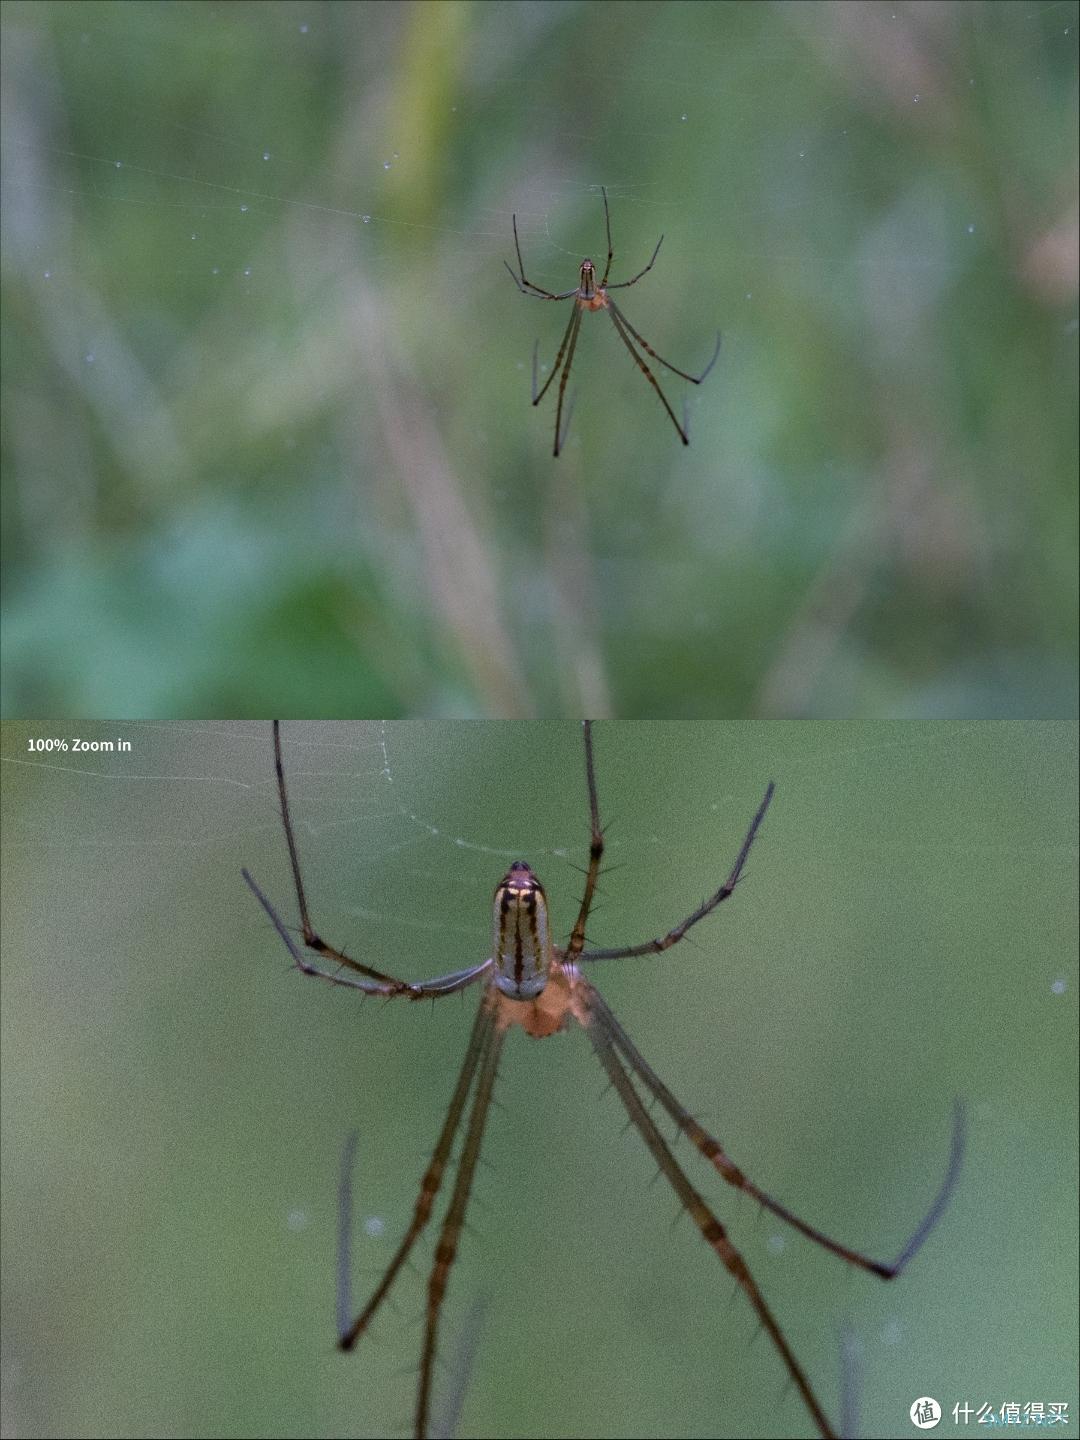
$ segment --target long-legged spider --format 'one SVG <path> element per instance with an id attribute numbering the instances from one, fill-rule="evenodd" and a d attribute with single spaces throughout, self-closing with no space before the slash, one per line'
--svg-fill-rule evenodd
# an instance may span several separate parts
<path id="1" fill-rule="evenodd" d="M 734 893 L 774 793 L 770 781 L 726 880 L 705 902 L 659 938 L 618 948 L 586 949 L 586 930 L 605 848 L 596 787 L 591 721 L 583 724 L 590 829 L 589 858 L 578 915 L 564 948 L 552 944 L 545 891 L 527 863 L 516 860 L 494 890 L 492 955 L 480 963 L 431 979 L 407 982 L 357 960 L 324 941 L 312 926 L 287 795 L 278 722 L 272 727 L 278 793 L 305 948 L 337 968 L 329 970 L 308 959 L 246 868 L 242 875 L 301 971 L 339 985 L 388 998 L 435 999 L 482 981 L 482 994 L 463 1062 L 434 1152 L 421 1181 L 411 1223 L 370 1299 L 355 1318 L 339 1313 L 339 1348 L 349 1351 L 367 1330 L 431 1216 L 456 1135 L 469 1111 L 451 1199 L 441 1229 L 428 1282 L 426 1315 L 415 1415 L 415 1435 L 428 1435 L 440 1313 L 459 1242 L 506 1033 L 516 1026 L 533 1038 L 545 1038 L 576 1022 L 584 1029 L 611 1084 L 662 1173 L 705 1240 L 746 1295 L 822 1436 L 831 1438 L 836 1432 L 745 1262 L 719 1220 L 678 1163 L 639 1092 L 659 1103 L 676 1127 L 728 1182 L 829 1252 L 886 1280 L 897 1277 L 924 1243 L 944 1211 L 958 1174 L 963 1148 L 963 1115 L 956 1107 L 950 1158 L 938 1195 L 895 1260 L 883 1263 L 833 1240 L 756 1186 L 682 1105 L 646 1061 L 580 966 L 589 962 L 663 953 Z"/>
<path id="2" fill-rule="evenodd" d="M 558 394 L 553 455 L 558 456 L 565 438 L 561 425 L 563 403 L 583 312 L 604 309 L 609 313 L 617 333 L 662 402 L 684 445 L 690 444 L 686 418 L 680 423 L 652 371 L 635 349 L 630 337 L 652 358 L 669 370 L 696 385 L 702 383 L 713 367 L 720 352 L 721 337 L 718 331 L 714 354 L 700 375 L 694 376 L 673 365 L 658 354 L 630 323 L 609 294 L 611 290 L 631 287 L 652 269 L 664 237 L 662 233 L 648 264 L 630 280 L 616 284 L 607 283 L 613 254 L 606 189 L 602 188 L 608 251 L 603 275 L 597 285 L 594 264 L 588 257 L 582 261 L 578 288 L 556 294 L 526 280 L 516 225 L 516 213 L 512 219 L 519 274 L 503 261 L 521 293 L 549 300 L 574 299 L 575 304 L 550 374 L 541 388 L 537 391 L 537 364 L 538 342 L 534 345 L 532 368 L 532 405 L 538 405 L 562 367 Z"/>

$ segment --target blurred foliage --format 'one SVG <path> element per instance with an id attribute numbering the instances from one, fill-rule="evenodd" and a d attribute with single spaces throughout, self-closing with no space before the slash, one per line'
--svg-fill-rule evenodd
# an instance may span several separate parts
<path id="1" fill-rule="evenodd" d="M 1074 3 L 840 4 L 9 4 L 4 5 L 3 521 L 5 714 L 160 715 L 512 714 L 1070 716 L 1076 712 L 1077 7 Z M 603 243 L 599 185 L 611 195 L 617 279 L 640 267 L 664 231 L 658 265 L 625 302 L 632 322 L 673 363 L 696 369 L 723 329 L 721 362 L 689 402 L 693 444 L 686 451 L 603 315 L 586 317 L 575 367 L 576 410 L 564 456 L 550 457 L 554 404 L 528 405 L 531 345 L 550 364 L 567 310 L 521 297 L 504 270 L 516 210 L 531 279 L 561 291 Z M 689 386 L 664 379 L 677 411 Z"/>
<path id="2" fill-rule="evenodd" d="M 952 1098 L 967 1101 L 969 1152 L 949 1212 L 907 1273 L 891 1285 L 851 1271 L 728 1188 L 684 1140 L 674 1151 L 741 1249 L 831 1415 L 839 1414 L 841 1325 L 848 1320 L 860 1344 L 859 1436 L 904 1436 L 918 1395 L 952 1404 L 1067 1402 L 1077 1436 L 1076 727 L 1067 723 L 614 723 L 596 727 L 597 778 L 609 860 L 588 932 L 598 946 L 639 943 L 683 918 L 725 875 L 769 778 L 778 790 L 732 901 L 665 956 L 595 964 L 590 975 L 651 1064 L 756 1182 L 844 1241 L 892 1259 L 926 1208 L 945 1166 Z M 335 1182 L 343 1139 L 357 1128 L 354 1294 L 363 1302 L 404 1230 L 463 1055 L 477 992 L 430 1005 L 375 1003 L 299 976 L 239 876 L 246 864 L 291 925 L 298 918 L 274 791 L 269 725 L 80 725 L 84 738 L 129 740 L 131 753 L 29 754 L 40 727 L 8 721 L 3 728 L 2 1293 L 5 1436 L 395 1435 L 409 1429 L 433 1223 L 369 1337 L 347 1358 L 334 1351 Z M 466 1232 L 447 1294 L 439 1400 L 460 1384 L 455 1359 L 477 1297 L 487 1297 L 458 1436 L 803 1436 L 814 1430 L 744 1299 L 679 1209 L 577 1030 L 540 1042 L 509 1035 Z M 470 964 L 489 953 L 491 891 L 511 858 L 528 858 L 549 891 L 554 933 L 565 937 L 575 914 L 589 835 L 579 726 L 418 723 L 283 727 L 284 756 L 313 921 L 328 940 L 410 979 Z"/>

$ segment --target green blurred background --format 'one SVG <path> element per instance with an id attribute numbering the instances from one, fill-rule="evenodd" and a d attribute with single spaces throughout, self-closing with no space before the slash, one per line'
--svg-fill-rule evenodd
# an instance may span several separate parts
<path id="1" fill-rule="evenodd" d="M 1077 6 L 1072 3 L 844 4 L 4 4 L 3 454 L 5 714 L 234 715 L 1073 716 L 1076 705 L 1075 639 Z M 692 447 L 686 451 L 603 315 L 587 318 L 578 352 L 576 409 L 564 457 L 551 460 L 553 405 L 529 408 L 531 346 L 550 364 L 567 311 L 520 296 L 504 269 L 516 209 L 531 279 L 562 291 L 603 244 L 600 185 L 610 192 L 618 279 L 641 267 L 664 231 L 658 266 L 625 300 L 630 320 L 673 363 L 696 370 L 723 329 L 721 362 L 691 401 Z"/>
<path id="2" fill-rule="evenodd" d="M 951 1406 L 1066 1401 L 1077 1435 L 1076 736 L 1070 724 L 640 724 L 598 726 L 595 753 L 611 864 L 590 930 L 597 945 L 640 942 L 683 916 L 725 875 L 769 777 L 779 788 L 744 884 L 722 911 L 667 957 L 594 966 L 593 976 L 645 1055 L 755 1179 L 811 1220 L 884 1259 L 896 1253 L 940 1182 L 954 1095 L 967 1099 L 971 1144 L 952 1208 L 909 1272 L 892 1286 L 849 1270 L 743 1202 L 683 1143 L 678 1152 L 740 1245 L 831 1414 L 838 1413 L 841 1321 L 849 1320 L 862 1347 L 861 1434 L 909 1435 L 908 1406 L 922 1394 Z M 476 995 L 429 1006 L 371 1004 L 297 975 L 239 877 L 246 864 L 291 922 L 296 918 L 273 786 L 268 725 L 82 726 L 79 735 L 132 741 L 130 754 L 30 754 L 41 727 L 3 727 L 3 1433 L 11 1435 L 387 1435 L 409 1425 L 431 1233 L 371 1337 L 348 1359 L 334 1353 L 335 1174 L 345 1133 L 358 1127 L 356 1290 L 366 1294 L 402 1232 L 462 1056 Z M 509 1037 L 470 1223 L 448 1293 L 442 1397 L 475 1300 L 488 1298 L 459 1436 L 785 1436 L 812 1432 L 748 1306 L 675 1204 L 604 1082 L 584 1036 L 577 1031 L 542 1043 Z M 587 838 L 580 728 L 570 722 L 524 726 L 413 724 L 285 727 L 285 759 L 316 925 L 332 940 L 413 978 L 464 965 L 488 954 L 490 892 L 511 858 L 529 858 L 547 885 L 559 935 L 571 925 Z"/>

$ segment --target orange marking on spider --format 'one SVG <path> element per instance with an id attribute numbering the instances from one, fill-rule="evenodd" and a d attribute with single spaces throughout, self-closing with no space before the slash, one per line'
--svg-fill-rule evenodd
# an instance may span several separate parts
<path id="1" fill-rule="evenodd" d="M 537 389 L 537 365 L 538 341 L 534 346 L 532 368 L 532 405 L 538 405 L 560 370 L 553 454 L 558 457 L 565 439 L 562 418 L 564 397 L 575 352 L 582 313 L 602 309 L 607 311 L 621 340 L 662 402 L 684 445 L 689 445 L 688 425 L 685 412 L 681 425 L 651 369 L 635 348 L 633 341 L 660 365 L 693 384 L 701 384 L 715 365 L 720 349 L 722 335 L 718 332 L 713 355 L 702 372 L 695 376 L 666 361 L 630 323 L 609 295 L 608 291 L 632 286 L 653 268 L 664 236 L 660 237 L 648 264 L 628 281 L 608 284 L 613 254 L 606 188 L 600 187 L 604 205 L 607 242 L 607 258 L 602 278 L 597 285 L 594 262 L 587 258 L 581 262 L 578 288 L 560 293 L 550 292 L 528 280 L 525 275 L 516 223 L 516 213 L 512 218 L 518 273 L 503 261 L 521 293 L 548 300 L 574 299 L 573 310 L 549 376 L 541 388 Z"/>

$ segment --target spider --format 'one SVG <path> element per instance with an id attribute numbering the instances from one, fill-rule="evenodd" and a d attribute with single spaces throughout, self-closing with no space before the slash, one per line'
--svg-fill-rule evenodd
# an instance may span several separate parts
<path id="1" fill-rule="evenodd" d="M 589 811 L 589 859 L 577 917 L 564 947 L 552 943 L 545 889 L 526 861 L 515 861 L 493 891 L 493 954 L 481 962 L 435 978 L 406 982 L 356 959 L 323 940 L 313 927 L 299 860 L 285 780 L 279 722 L 273 722 L 274 763 L 284 831 L 299 912 L 303 950 L 246 868 L 242 875 L 300 971 L 337 985 L 388 998 L 438 999 L 479 983 L 481 996 L 462 1065 L 430 1163 L 423 1174 L 411 1222 L 369 1301 L 353 1319 L 339 1298 L 338 1347 L 348 1352 L 367 1330 L 431 1216 L 458 1131 L 466 1125 L 452 1195 L 442 1223 L 429 1280 L 413 1431 L 421 1440 L 429 1434 L 439 1322 L 450 1273 L 455 1261 L 506 1034 L 519 1026 L 529 1038 L 545 1038 L 574 1024 L 582 1026 L 608 1079 L 659 1168 L 708 1245 L 745 1294 L 822 1437 L 837 1434 L 760 1289 L 718 1218 L 678 1163 L 645 1103 L 656 1100 L 676 1127 L 727 1182 L 829 1252 L 886 1280 L 897 1277 L 920 1249 L 944 1212 L 960 1167 L 964 1141 L 963 1110 L 956 1106 L 950 1157 L 943 1182 L 928 1211 L 895 1260 L 882 1263 L 829 1237 L 756 1186 L 680 1103 L 649 1064 L 581 968 L 591 962 L 662 954 L 733 895 L 775 792 L 770 781 L 726 879 L 699 907 L 657 939 L 615 948 L 586 948 L 586 930 L 604 854 L 590 721 L 583 721 L 585 772 Z M 333 968 L 325 968 L 304 954 L 305 949 Z"/>
<path id="2" fill-rule="evenodd" d="M 519 274 L 503 261 L 521 293 L 550 300 L 574 299 L 575 304 L 550 374 L 541 388 L 537 390 L 537 343 L 534 347 L 532 373 L 532 405 L 538 405 L 562 367 L 558 393 L 553 454 L 557 457 L 566 438 L 561 424 L 564 396 L 575 351 L 582 313 L 586 311 L 607 310 L 617 332 L 639 368 L 656 391 L 684 445 L 689 445 L 687 416 L 680 423 L 652 371 L 633 346 L 631 336 L 649 356 L 672 372 L 696 385 L 702 383 L 713 367 L 719 355 L 722 335 L 718 332 L 713 356 L 699 376 L 694 376 L 673 365 L 658 354 L 630 323 L 609 294 L 611 290 L 631 287 L 653 268 L 664 237 L 662 233 L 648 264 L 630 280 L 609 285 L 608 280 L 613 254 L 606 188 L 602 188 L 608 251 L 604 272 L 597 285 L 594 263 L 588 257 L 581 262 L 579 287 L 555 295 L 525 278 L 515 214 L 512 219 Z"/>

